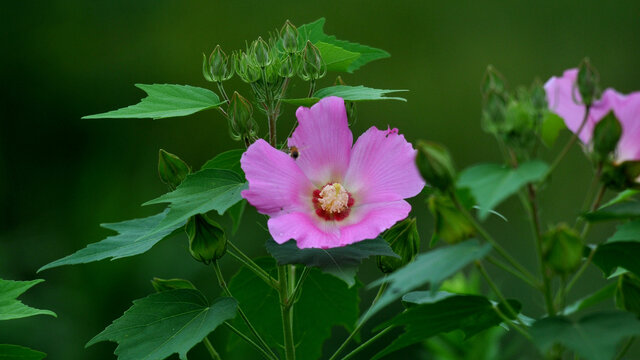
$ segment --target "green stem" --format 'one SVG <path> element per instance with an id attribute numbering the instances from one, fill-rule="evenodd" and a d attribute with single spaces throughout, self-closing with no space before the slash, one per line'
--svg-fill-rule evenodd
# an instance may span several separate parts
<path id="1" fill-rule="evenodd" d="M 278 281 L 280 285 L 278 290 L 279 294 L 284 340 L 286 360 L 295 360 L 295 345 L 293 337 L 292 320 L 292 312 L 293 308 L 287 306 L 288 298 L 288 293 L 289 287 L 287 277 L 287 265 L 282 266 L 278 266 Z"/>
<path id="2" fill-rule="evenodd" d="M 274 358 L 278 358 L 268 345 L 259 334 L 239 305 L 238 305 L 237 309 L 240 316 L 256 339 L 257 339 L 263 349 L 267 351 Z M 218 279 L 219 284 L 228 297 L 233 297 L 224 279 L 218 262 L 214 260 L 213 264 L 214 270 Z"/>
<path id="3" fill-rule="evenodd" d="M 616 356 L 615 360 L 621 360 L 623 357 L 628 351 L 634 342 L 636 338 L 637 337 L 631 337 L 627 342 L 623 348 L 621 349 L 620 353 Z"/>
<path id="4" fill-rule="evenodd" d="M 383 282 L 379 288 L 379 289 L 371 304 L 365 314 L 358 323 L 354 329 L 347 338 L 334 353 L 329 360 L 333 360 L 337 359 L 337 357 L 344 349 L 348 344 L 353 337 L 357 334 L 364 324 L 368 319 L 367 315 L 371 309 L 376 303 L 379 299 L 386 288 L 387 288 L 388 284 L 387 282 Z"/>
<path id="5" fill-rule="evenodd" d="M 224 322 L 224 326 L 225 325 L 233 332 L 245 341 L 256 349 L 262 354 L 265 359 L 270 360 L 277 360 L 277 357 L 273 357 L 257 344 L 247 336 L 227 322 Z"/>
<path id="6" fill-rule="evenodd" d="M 203 343 L 207 349 L 212 359 L 217 360 L 221 360 L 221 358 L 220 356 L 214 348 L 211 343 L 207 337 L 205 337 L 202 342 L 204 342 Z"/>
<path id="7" fill-rule="evenodd" d="M 236 254 L 235 252 L 229 251 L 229 254 L 235 258 L 252 271 L 270 286 L 275 289 L 277 289 L 279 285 L 277 280 L 272 277 L 258 265 L 245 255 L 228 240 L 228 244 L 237 252 L 240 254 Z"/>
<path id="8" fill-rule="evenodd" d="M 296 302 L 301 290 L 303 284 L 310 271 L 310 267 L 305 267 L 301 275 L 289 297 L 288 301 L 287 306 L 290 307 Z"/>
<path id="9" fill-rule="evenodd" d="M 216 82 L 217 86 L 223 97 L 223 98 L 227 103 L 228 105 L 230 102 L 230 100 L 226 93 L 223 85 L 222 82 Z"/>
<path id="10" fill-rule="evenodd" d="M 487 256 L 486 258 L 488 262 L 492 264 L 517 277 L 525 283 L 537 290 L 540 290 L 540 285 L 536 283 L 519 272 L 512 267 L 499 261 L 499 260 L 491 256 Z"/>
<path id="11" fill-rule="evenodd" d="M 394 327 L 390 326 L 388 327 L 387 327 L 371 338 L 364 343 L 359 346 L 342 358 L 342 360 L 346 360 L 349 359 L 355 355 L 369 345 L 379 338 L 386 334 L 388 332 Z"/>
<path id="12" fill-rule="evenodd" d="M 590 110 L 590 106 L 585 106 L 585 114 L 582 122 L 576 132 L 572 135 L 570 139 L 562 150 L 552 163 L 551 165 L 542 179 L 541 182 L 544 182 L 548 177 L 556 168 L 573 145 L 578 139 L 580 134 L 584 128 L 587 122 L 588 117 Z"/>
<path id="13" fill-rule="evenodd" d="M 496 313 L 505 323 L 513 328 L 522 335 L 526 338 L 531 341 L 533 341 L 532 337 L 528 333 L 525 329 L 516 324 L 507 316 L 499 309 L 499 306 L 494 306 L 493 308 Z"/>
<path id="14" fill-rule="evenodd" d="M 307 97 L 310 98 L 311 98 L 315 91 L 316 82 L 315 80 L 311 80 L 310 83 L 309 92 Z"/>

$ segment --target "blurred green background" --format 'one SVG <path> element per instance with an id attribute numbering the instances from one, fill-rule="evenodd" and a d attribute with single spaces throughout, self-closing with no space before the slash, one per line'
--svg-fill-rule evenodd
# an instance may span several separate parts
<path id="1" fill-rule="evenodd" d="M 214 111 L 188 117 L 159 120 L 79 120 L 83 116 L 134 104 L 143 96 L 133 83 L 176 83 L 208 87 L 201 74 L 201 52 L 210 52 L 217 43 L 227 50 L 244 47 L 244 42 L 280 27 L 288 18 L 297 26 L 326 16 L 325 31 L 340 38 L 386 49 L 393 57 L 369 64 L 352 75 L 343 76 L 346 82 L 380 88 L 409 89 L 406 103 L 389 101 L 361 104 L 355 135 L 372 125 L 397 127 L 412 141 L 422 138 L 443 142 L 451 149 L 459 169 L 479 161 L 500 161 L 498 149 L 491 137 L 481 132 L 479 86 L 486 65 L 493 64 L 506 76 L 511 87 L 556 75 L 588 56 L 599 70 L 603 84 L 625 92 L 640 89 L 640 2 L 636 1 L 350 1 L 317 2 L 118 0 L 104 1 L 11 1 L 2 5 L 2 87 L 0 129 L 0 278 L 18 280 L 47 279 L 22 297 L 27 305 L 54 310 L 59 318 L 42 317 L 0 322 L 0 343 L 14 343 L 42 350 L 52 359 L 114 359 L 115 343 L 101 343 L 84 350 L 84 344 L 130 306 L 131 301 L 153 292 L 149 282 L 153 276 L 190 278 L 212 298 L 217 292 L 213 271 L 190 259 L 184 235 L 165 240 L 143 256 L 54 269 L 36 275 L 37 268 L 111 234 L 97 225 L 155 214 L 160 208 L 139 205 L 167 191 L 156 177 L 157 152 L 160 147 L 177 154 L 196 168 L 219 152 L 242 146 L 228 139 L 225 121 Z M 542 196 L 544 224 L 575 219 L 590 180 L 591 168 L 578 147 L 572 150 Z M 518 203 L 512 199 L 498 208 L 510 221 L 489 219 L 489 229 L 532 270 L 536 269 L 529 229 Z M 250 209 L 235 240 L 250 255 L 263 255 L 266 236 L 254 223 L 261 219 Z M 542 314 L 542 297 L 492 268 L 506 295 L 524 299 L 524 313 L 536 316 Z M 432 229 L 422 197 L 413 200 L 425 249 Z M 598 271 L 591 269 L 571 296 L 575 298 L 604 283 Z M 359 274 L 364 283 L 379 277 L 374 261 L 367 261 Z M 324 354 L 338 345 L 347 332 L 336 328 Z M 396 357 L 400 358 L 430 358 L 415 346 Z M 292 123 L 294 108 L 287 108 L 279 131 L 282 135 Z M 599 225 L 592 233 L 591 241 L 599 241 L 612 229 Z M 515 358 L 538 358 L 533 349 L 525 346 Z M 226 257 L 222 262 L 228 278 L 238 266 Z M 226 89 L 238 88 L 249 93 L 235 78 Z M 362 290 L 363 302 L 370 301 L 374 293 Z M 213 342 L 221 347 L 225 334 L 215 335 Z M 332 84 L 334 74 L 329 74 L 320 86 Z M 195 349 L 193 358 L 198 359 L 202 349 Z M 249 351 L 244 359 L 258 356 Z"/>

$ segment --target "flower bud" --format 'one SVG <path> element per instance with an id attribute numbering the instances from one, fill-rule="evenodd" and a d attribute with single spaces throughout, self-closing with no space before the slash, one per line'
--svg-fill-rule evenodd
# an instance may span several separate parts
<path id="1" fill-rule="evenodd" d="M 296 75 L 296 71 L 297 69 L 294 55 L 292 54 L 285 56 L 284 58 L 280 64 L 278 73 L 280 77 L 286 78 L 290 78 Z"/>
<path id="2" fill-rule="evenodd" d="M 261 76 L 261 69 L 257 67 L 250 61 L 249 57 L 246 53 L 238 51 L 233 53 L 233 62 L 235 71 L 241 79 L 243 81 L 247 83 L 253 83 L 259 80 Z"/>
<path id="3" fill-rule="evenodd" d="M 229 79 L 233 76 L 234 70 L 233 65 L 230 61 L 229 56 L 223 51 L 218 44 L 211 54 L 208 61 L 208 65 L 205 69 L 203 64 L 203 70 L 205 78 L 209 81 L 220 82 L 225 81 Z"/>
<path id="4" fill-rule="evenodd" d="M 271 64 L 272 60 L 274 60 L 270 56 L 270 51 L 269 46 L 266 41 L 265 41 L 260 37 L 252 43 L 251 48 L 251 53 L 252 59 L 257 66 L 263 68 Z"/>
<path id="5" fill-rule="evenodd" d="M 611 111 L 594 126 L 592 142 L 593 144 L 593 153 L 597 160 L 607 160 L 615 150 L 622 134 L 622 128 L 620 123 L 615 114 Z"/>
<path id="6" fill-rule="evenodd" d="M 456 174 L 449 152 L 445 147 L 439 144 L 420 140 L 416 146 L 418 153 L 416 159 L 417 166 L 424 180 L 430 185 L 443 192 L 451 191 L 454 187 L 454 181 Z"/>
<path id="7" fill-rule="evenodd" d="M 559 274 L 567 274 L 577 269 L 581 262 L 583 255 L 583 242 L 579 234 L 574 230 L 570 228 L 565 224 L 560 224 L 543 235 L 543 259 L 550 269 Z"/>
<path id="8" fill-rule="evenodd" d="M 579 67 L 576 84 L 582 99 L 582 103 L 587 106 L 591 106 L 593 102 L 597 95 L 599 83 L 599 76 L 596 70 L 590 63 L 589 58 L 584 58 Z"/>
<path id="9" fill-rule="evenodd" d="M 501 73 L 496 70 L 492 65 L 489 65 L 486 70 L 482 83 L 482 91 L 483 97 L 491 93 L 504 94 L 506 90 L 504 78 Z"/>
<path id="10" fill-rule="evenodd" d="M 160 149 L 159 153 L 158 168 L 158 173 L 162 182 L 168 186 L 173 191 L 184 179 L 189 174 L 191 170 L 187 164 L 177 156 Z"/>
<path id="11" fill-rule="evenodd" d="M 280 32 L 280 36 L 282 41 L 283 49 L 289 54 L 295 53 L 298 50 L 297 45 L 298 35 L 298 31 L 294 25 L 288 20 L 287 20 L 282 28 Z"/>
<path id="12" fill-rule="evenodd" d="M 621 191 L 628 189 L 640 189 L 640 160 L 630 160 L 618 164 L 609 162 L 606 162 L 603 166 L 601 180 L 610 190 Z"/>
<path id="13" fill-rule="evenodd" d="M 182 279 L 161 279 L 156 277 L 151 280 L 152 285 L 157 292 L 162 292 L 177 289 L 196 289 L 194 285 L 190 281 Z"/>
<path id="14" fill-rule="evenodd" d="M 207 264 L 219 259 L 225 254 L 227 245 L 227 239 L 224 231 L 221 226 L 204 215 L 195 215 L 189 219 L 185 226 L 185 230 L 189 239 L 189 250 L 194 259 Z"/>
<path id="15" fill-rule="evenodd" d="M 428 200 L 428 206 L 430 211 L 434 217 L 434 233 L 430 245 L 434 245 L 437 240 L 441 239 L 447 243 L 454 244 L 475 236 L 475 229 L 473 225 L 456 207 L 450 197 L 439 195 L 431 195 Z"/>
<path id="16" fill-rule="evenodd" d="M 415 218 L 407 218 L 393 226 L 382 234 L 382 238 L 389 244 L 391 248 L 400 258 L 385 256 L 377 256 L 377 262 L 378 268 L 384 273 L 390 273 L 411 262 L 415 257 L 419 251 L 420 241 Z"/>
<path id="17" fill-rule="evenodd" d="M 635 314 L 640 317 L 640 279 L 631 273 L 626 273 L 619 276 L 618 283 L 615 295 L 615 302 L 617 307 L 621 309 Z"/>
<path id="18" fill-rule="evenodd" d="M 302 56 L 301 65 L 299 71 L 299 75 L 302 79 L 306 81 L 315 80 L 322 78 L 326 73 L 326 65 L 318 48 L 309 41 L 308 40 L 302 52 Z"/>
<path id="19" fill-rule="evenodd" d="M 257 125 L 252 116 L 253 112 L 251 103 L 245 98 L 241 96 L 238 92 L 234 92 L 230 100 L 228 114 L 230 125 L 230 131 L 234 140 L 245 139 L 249 138 L 257 131 Z"/>

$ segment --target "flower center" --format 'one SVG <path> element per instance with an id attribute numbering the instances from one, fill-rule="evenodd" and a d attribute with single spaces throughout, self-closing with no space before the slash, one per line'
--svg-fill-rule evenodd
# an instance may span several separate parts
<path id="1" fill-rule="evenodd" d="M 348 216 L 350 212 L 350 207 L 354 205 L 354 200 L 350 193 L 339 183 L 329 183 L 322 188 L 321 190 L 317 189 L 313 192 L 313 199 L 312 199 L 317 215 L 326 220 L 342 220 Z"/>

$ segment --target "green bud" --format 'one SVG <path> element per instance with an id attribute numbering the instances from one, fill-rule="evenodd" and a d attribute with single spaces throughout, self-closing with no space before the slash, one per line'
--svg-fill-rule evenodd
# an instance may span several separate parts
<path id="1" fill-rule="evenodd" d="M 285 78 L 290 78 L 296 75 L 297 69 L 294 55 L 290 54 L 285 57 L 280 63 L 279 70 L 279 76 Z"/>
<path id="2" fill-rule="evenodd" d="M 489 91 L 483 98 L 483 105 L 481 121 L 482 127 L 485 132 L 496 135 L 500 133 L 504 123 L 505 123 L 507 102 L 507 97 L 504 95 L 494 91 Z"/>
<path id="3" fill-rule="evenodd" d="M 454 204 L 450 197 L 439 195 L 431 195 L 428 200 L 428 206 L 430 211 L 434 217 L 434 233 L 431 242 L 432 247 L 439 238 L 447 243 L 454 244 L 475 236 L 475 229 L 472 223 L 460 211 Z"/>
<path id="4" fill-rule="evenodd" d="M 419 140 L 416 146 L 418 153 L 416 160 L 417 166 L 422 176 L 427 183 L 433 187 L 443 192 L 448 192 L 454 188 L 456 174 L 451 157 L 447 149 L 443 146 L 437 143 Z"/>
<path id="5" fill-rule="evenodd" d="M 582 99 L 583 104 L 587 106 L 591 106 L 594 100 L 597 96 L 599 84 L 599 76 L 596 70 L 590 63 L 589 58 L 584 58 L 579 67 L 577 78 L 577 86 Z"/>
<path id="6" fill-rule="evenodd" d="M 161 279 L 156 277 L 151 280 L 152 285 L 157 292 L 161 292 L 173 290 L 178 289 L 196 289 L 194 285 L 190 281 L 182 279 Z"/>
<path id="7" fill-rule="evenodd" d="M 596 160 L 607 160 L 615 150 L 622 133 L 622 128 L 620 123 L 615 114 L 611 111 L 595 125 L 593 132 L 593 137 L 592 141 L 593 145 L 593 154 L 596 158 Z"/>
<path id="8" fill-rule="evenodd" d="M 281 30 L 280 35 L 282 42 L 283 47 L 285 51 L 290 54 L 297 52 L 298 48 L 297 43 L 298 35 L 298 31 L 294 25 L 288 20 L 287 20 Z"/>
<path id="9" fill-rule="evenodd" d="M 303 80 L 307 81 L 316 80 L 322 78 L 326 73 L 326 65 L 318 48 L 309 41 L 308 40 L 302 52 L 302 56 L 301 65 L 299 69 L 299 75 Z"/>
<path id="10" fill-rule="evenodd" d="M 262 68 L 266 67 L 266 66 L 270 65 L 273 59 L 270 55 L 270 50 L 269 46 L 266 41 L 265 41 L 260 37 L 252 43 L 251 48 L 251 55 L 253 60 L 256 65 Z"/>
<path id="11" fill-rule="evenodd" d="M 194 259 L 207 264 L 219 259 L 225 254 L 227 245 L 227 239 L 224 231 L 221 226 L 204 215 L 196 215 L 188 219 L 185 229 L 189 239 L 189 250 Z"/>
<path id="12" fill-rule="evenodd" d="M 617 307 L 621 309 L 635 314 L 640 317 L 640 279 L 631 273 L 625 273 L 627 274 L 620 275 L 618 279 L 618 284 L 615 295 L 615 302 Z"/>
<path id="13" fill-rule="evenodd" d="M 636 160 L 632 161 L 626 161 L 618 164 L 610 162 L 606 162 L 603 166 L 602 173 L 602 181 L 610 190 L 621 191 L 628 189 L 640 189 L 640 161 Z"/>
<path id="14" fill-rule="evenodd" d="M 220 82 L 225 81 L 229 79 L 233 76 L 234 70 L 233 64 L 232 64 L 228 55 L 223 51 L 218 44 L 211 54 L 208 61 L 208 73 L 210 76 L 205 75 L 205 78 L 210 81 Z"/>
<path id="15" fill-rule="evenodd" d="M 175 155 L 169 153 L 162 149 L 159 150 L 158 173 L 161 181 L 168 186 L 173 191 L 185 178 L 191 171 L 190 167 L 185 162 Z"/>
<path id="16" fill-rule="evenodd" d="M 565 224 L 560 224 L 543 235 L 543 259 L 550 269 L 559 274 L 567 274 L 573 272 L 580 265 L 583 255 L 583 241 L 579 234 Z"/>
<path id="17" fill-rule="evenodd" d="M 250 61 L 249 57 L 246 53 L 238 51 L 233 53 L 233 62 L 235 71 L 241 79 L 243 81 L 247 83 L 253 83 L 257 81 L 261 78 L 261 69 L 257 67 Z"/>
<path id="18" fill-rule="evenodd" d="M 228 114 L 230 126 L 230 130 L 233 140 L 249 139 L 254 135 L 257 130 L 257 124 L 252 116 L 253 112 L 251 103 L 245 98 L 241 96 L 238 92 L 234 92 L 230 100 Z"/>
<path id="19" fill-rule="evenodd" d="M 505 80 L 502 74 L 495 69 L 491 64 L 486 69 L 482 83 L 482 91 L 483 97 L 491 93 L 504 94 L 506 91 Z"/>
<path id="20" fill-rule="evenodd" d="M 419 250 L 420 242 L 420 238 L 417 229 L 415 218 L 407 218 L 393 226 L 382 234 L 382 238 L 389 244 L 391 248 L 400 258 L 385 256 L 377 256 L 377 262 L 378 268 L 384 273 L 390 273 L 413 261 Z"/>

